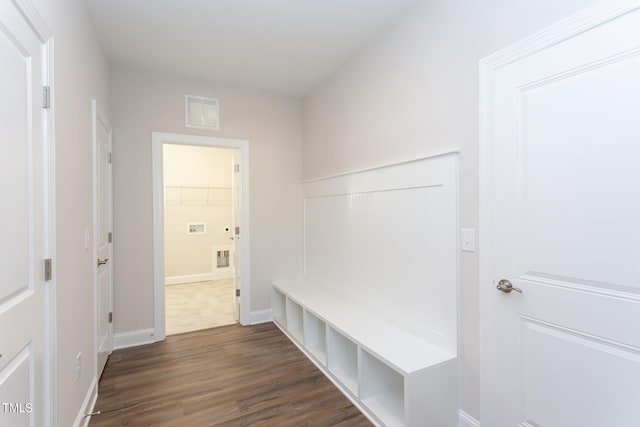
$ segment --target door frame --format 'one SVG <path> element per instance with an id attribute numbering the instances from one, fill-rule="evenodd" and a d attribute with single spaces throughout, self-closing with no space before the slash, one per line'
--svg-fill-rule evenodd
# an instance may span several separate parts
<path id="1" fill-rule="evenodd" d="M 159 132 L 152 132 L 152 162 L 153 184 L 153 241 L 154 287 L 154 342 L 165 340 L 166 335 L 165 320 L 165 278 L 164 245 L 164 205 L 163 176 L 163 145 L 167 143 L 182 145 L 222 148 L 239 149 L 241 158 L 241 202 L 242 208 L 240 225 L 241 229 L 242 241 L 240 256 L 241 260 L 240 274 L 242 281 L 240 325 L 250 325 L 250 252 L 249 191 L 249 141 L 245 140 Z"/>
<path id="2" fill-rule="evenodd" d="M 495 155 L 492 137 L 493 133 L 493 97 L 492 88 L 493 74 L 505 65 L 516 62 L 625 14 L 640 7 L 640 0 L 604 0 L 539 32 L 496 53 L 481 60 L 479 66 L 479 229 L 479 238 L 480 356 L 480 417 L 483 425 L 495 425 L 496 410 L 499 406 L 498 391 L 493 380 L 492 362 L 496 356 L 493 352 L 495 334 L 492 321 L 494 310 L 492 297 L 496 291 L 495 287 L 493 266 L 495 256 L 493 248 L 494 228 L 494 196 L 493 159 Z"/>
<path id="3" fill-rule="evenodd" d="M 97 385 L 99 380 L 98 373 L 99 329 L 99 296 L 98 270 L 95 263 L 98 258 L 98 186 L 98 143 L 97 136 L 98 122 L 101 122 L 109 131 L 109 149 L 112 150 L 112 139 L 113 131 L 110 123 L 103 111 L 98 105 L 96 99 L 91 99 L 92 117 L 92 134 L 93 156 L 93 198 L 92 202 L 93 214 L 93 242 L 92 246 L 93 260 L 94 320 L 94 347 L 95 351 L 94 370 L 94 378 Z M 113 244 L 109 245 L 109 261 L 106 267 L 110 269 L 109 280 L 109 311 L 113 313 Z M 108 204 L 108 210 L 110 211 L 109 226 L 110 232 L 113 232 L 113 192 L 112 169 L 108 176 L 111 183 L 109 187 Z M 109 341 L 110 345 L 109 354 L 113 349 L 113 323 L 110 323 L 108 328 L 110 337 Z"/>

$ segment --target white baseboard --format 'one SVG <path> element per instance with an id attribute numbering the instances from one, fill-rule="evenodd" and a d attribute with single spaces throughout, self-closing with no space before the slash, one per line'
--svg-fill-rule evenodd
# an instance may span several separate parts
<path id="1" fill-rule="evenodd" d="M 165 285 L 171 285 L 189 283 L 209 281 L 217 280 L 230 279 L 233 277 L 233 273 L 231 269 L 226 268 L 214 273 L 195 274 L 191 275 L 175 276 L 165 277 Z"/>
<path id="2" fill-rule="evenodd" d="M 481 427 L 481 426 L 480 422 L 472 417 L 464 411 L 460 410 L 459 413 L 459 421 L 458 426 L 461 427 Z"/>
<path id="3" fill-rule="evenodd" d="M 87 427 L 89 423 L 91 417 L 84 415 L 93 412 L 97 398 L 97 381 L 94 377 L 84 399 L 81 407 L 78 413 L 75 421 L 73 425 L 75 427 Z"/>
<path id="4" fill-rule="evenodd" d="M 132 331 L 122 333 L 114 334 L 113 339 L 113 345 L 114 349 L 121 349 L 140 345 L 149 344 L 155 342 L 154 334 L 155 335 L 154 329 L 144 329 L 140 330 Z"/>
<path id="5" fill-rule="evenodd" d="M 175 276 L 165 277 L 165 285 L 171 285 L 187 283 L 200 282 L 213 280 L 213 273 L 206 273 L 204 274 L 197 274 L 191 275 Z"/>
<path id="6" fill-rule="evenodd" d="M 272 309 L 263 309 L 265 310 L 252 311 L 250 315 L 250 319 L 249 324 L 254 325 L 268 322 L 272 321 Z"/>

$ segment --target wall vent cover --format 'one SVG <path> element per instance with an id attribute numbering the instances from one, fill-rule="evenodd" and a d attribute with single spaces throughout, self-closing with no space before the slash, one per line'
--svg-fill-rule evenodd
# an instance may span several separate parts
<path id="1" fill-rule="evenodd" d="M 185 97 L 185 126 L 188 128 L 194 128 L 214 130 L 219 130 L 219 103 L 218 99 L 186 94 Z"/>

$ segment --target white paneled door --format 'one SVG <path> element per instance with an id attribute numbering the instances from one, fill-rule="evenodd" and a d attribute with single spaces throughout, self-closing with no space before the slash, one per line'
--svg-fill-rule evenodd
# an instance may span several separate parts
<path id="1" fill-rule="evenodd" d="M 49 116 L 44 104 L 43 93 L 48 80 L 48 47 L 41 32 L 36 33 L 32 13 L 22 8 L 22 2 L 1 1 L 0 6 L 0 144 L 0 258 L 0 426 L 49 426 L 49 355 L 47 349 L 47 335 L 48 303 L 45 272 L 45 260 L 49 255 L 51 241 L 49 237 L 50 217 L 48 185 L 49 162 L 48 158 Z"/>
<path id="2" fill-rule="evenodd" d="M 95 152 L 95 207 L 96 211 L 95 222 L 96 282 L 96 320 L 97 348 L 97 378 L 100 378 L 113 345 L 112 308 L 113 293 L 112 286 L 113 259 L 112 242 L 112 174 L 111 153 L 112 133 L 110 124 L 106 117 L 98 109 L 94 99 L 93 104 L 93 119 Z"/>
<path id="3" fill-rule="evenodd" d="M 640 9 L 629 8 L 611 15 L 601 8 L 579 18 L 592 28 L 578 28 L 574 20 L 575 35 L 566 39 L 570 31 L 553 30 L 562 37 L 545 49 L 536 48 L 514 60 L 489 60 L 485 172 L 484 249 L 482 264 L 483 355 L 482 424 L 489 426 L 592 427 L 637 425 L 640 394 Z"/>

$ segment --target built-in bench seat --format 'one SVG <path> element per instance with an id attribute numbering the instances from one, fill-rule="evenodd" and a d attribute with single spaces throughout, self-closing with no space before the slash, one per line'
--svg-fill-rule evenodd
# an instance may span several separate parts
<path id="1" fill-rule="evenodd" d="M 272 298 L 273 321 L 375 424 L 387 426 L 455 426 L 457 413 L 456 384 L 456 355 L 407 332 L 365 308 L 336 296 L 328 290 L 304 281 L 274 283 Z"/>
<path id="2" fill-rule="evenodd" d="M 458 260 L 457 153 L 444 153 L 429 157 L 307 181 L 302 184 L 303 206 L 303 277 L 300 281 L 274 284 L 272 295 L 273 320 L 282 330 L 373 423 L 380 426 L 452 427 L 457 425 L 457 319 Z"/>

